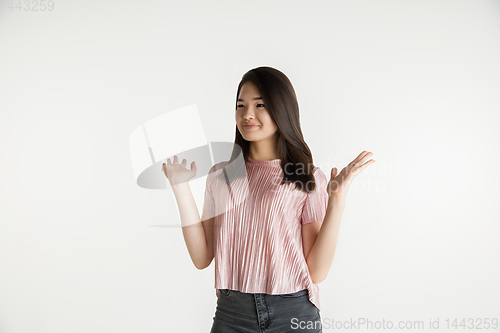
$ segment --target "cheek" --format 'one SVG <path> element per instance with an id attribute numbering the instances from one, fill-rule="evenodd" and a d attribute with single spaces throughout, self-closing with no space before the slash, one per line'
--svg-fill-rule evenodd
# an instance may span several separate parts
<path id="1" fill-rule="evenodd" d="M 272 119 L 268 114 L 265 119 L 265 123 L 267 127 L 273 130 L 277 129 L 277 127 L 273 120 Z"/>

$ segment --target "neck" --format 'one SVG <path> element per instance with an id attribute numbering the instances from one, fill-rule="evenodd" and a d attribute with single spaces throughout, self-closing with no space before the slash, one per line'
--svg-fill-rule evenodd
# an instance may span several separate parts
<path id="1" fill-rule="evenodd" d="M 248 157 L 255 160 L 261 160 L 265 161 L 272 160 L 280 158 L 277 153 L 277 136 L 272 137 L 267 140 L 259 141 L 251 141 L 249 148 L 249 153 Z"/>

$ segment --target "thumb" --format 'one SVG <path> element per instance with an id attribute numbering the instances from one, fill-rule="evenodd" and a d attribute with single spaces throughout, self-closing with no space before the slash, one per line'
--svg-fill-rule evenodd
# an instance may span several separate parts
<path id="1" fill-rule="evenodd" d="M 331 171 L 331 179 L 334 179 L 336 177 L 337 173 L 337 168 L 335 167 L 333 167 Z"/>

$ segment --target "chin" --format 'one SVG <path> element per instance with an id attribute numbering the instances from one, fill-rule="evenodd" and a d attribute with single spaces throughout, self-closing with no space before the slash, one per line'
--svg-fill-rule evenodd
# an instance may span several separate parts
<path id="1" fill-rule="evenodd" d="M 247 141 L 258 141 L 258 138 L 254 136 L 249 137 L 247 136 L 243 136 L 243 138 Z"/>

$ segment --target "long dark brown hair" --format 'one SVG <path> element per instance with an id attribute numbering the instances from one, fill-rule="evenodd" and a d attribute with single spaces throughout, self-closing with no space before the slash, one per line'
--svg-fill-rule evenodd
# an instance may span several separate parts
<path id="1" fill-rule="evenodd" d="M 268 112 L 276 125 L 279 136 L 277 150 L 284 176 L 280 185 L 291 182 L 298 188 L 306 193 L 314 191 L 316 186 L 313 174 L 314 166 L 311 152 L 304 139 L 300 124 L 299 108 L 295 91 L 288 77 L 279 70 L 269 67 L 257 67 L 244 74 L 238 86 L 236 97 L 236 110 L 238 105 L 238 97 L 243 84 L 249 81 L 253 82 L 258 89 Z M 236 126 L 235 144 L 228 166 L 242 153 L 246 164 L 248 159 L 250 142 L 244 139 Z M 224 172 L 227 183 L 229 177 Z M 235 170 L 232 170 L 233 175 Z"/>

